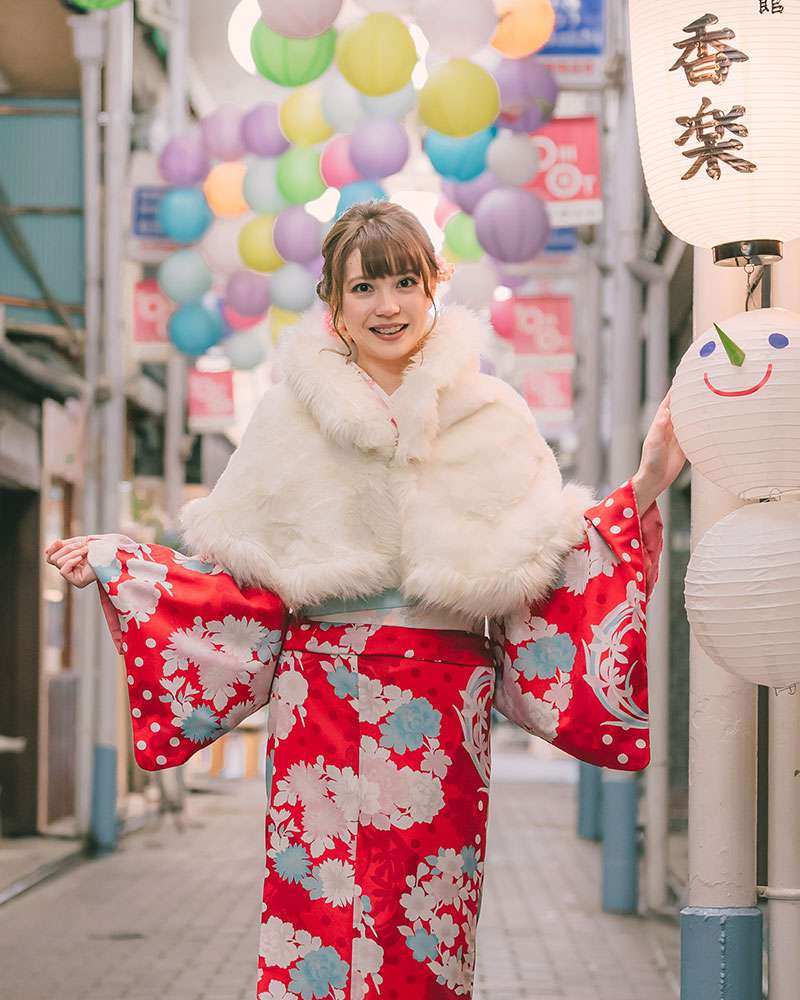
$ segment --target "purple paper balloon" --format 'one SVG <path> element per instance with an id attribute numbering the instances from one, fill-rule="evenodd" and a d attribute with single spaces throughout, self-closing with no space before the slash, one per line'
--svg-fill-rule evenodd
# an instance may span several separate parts
<path id="1" fill-rule="evenodd" d="M 402 124 L 393 119 L 385 118 L 367 118 L 356 126 L 350 137 L 350 159 L 353 165 L 365 179 L 375 180 L 386 177 L 397 172 L 403 168 L 409 156 L 409 143 L 408 134 Z"/>
<path id="2" fill-rule="evenodd" d="M 269 287 L 269 279 L 265 276 L 248 271 L 239 271 L 230 276 L 226 285 L 225 298 L 226 303 L 238 313 L 244 316 L 259 316 L 265 313 L 270 304 Z"/>
<path id="3" fill-rule="evenodd" d="M 473 180 L 462 182 L 446 182 L 443 186 L 444 195 L 455 203 L 466 213 L 473 215 L 478 204 L 485 195 L 498 187 L 498 181 L 490 171 L 485 171 Z"/>
<path id="4" fill-rule="evenodd" d="M 303 264 L 314 259 L 320 254 L 322 226 L 320 222 L 312 216 L 300 205 L 293 205 L 282 211 L 276 218 L 273 230 L 273 241 L 275 249 L 284 260 Z"/>
<path id="5" fill-rule="evenodd" d="M 304 265 L 311 275 L 317 279 L 321 278 L 324 264 L 324 258 L 321 254 Z"/>
<path id="6" fill-rule="evenodd" d="M 558 95 L 558 87 L 552 72 L 533 55 L 522 59 L 501 59 L 492 72 L 500 90 L 501 112 L 498 121 L 502 125 L 516 131 L 534 131 L 551 118 Z"/>
<path id="7" fill-rule="evenodd" d="M 252 108 L 244 117 L 242 121 L 242 136 L 247 150 L 259 156 L 266 157 L 277 157 L 287 150 L 290 144 L 280 129 L 279 120 L 279 111 L 276 105 L 269 103 L 262 103 Z"/>
<path id="8" fill-rule="evenodd" d="M 241 158 L 245 152 L 245 146 L 242 131 L 242 112 L 233 105 L 222 105 L 204 119 L 201 123 L 203 142 L 207 151 L 212 157 L 225 161 L 232 161 Z"/>
<path id="9" fill-rule="evenodd" d="M 496 269 L 498 278 L 498 283 L 503 286 L 517 291 L 531 279 L 531 273 L 514 273 L 514 271 L 508 268 L 500 261 L 490 258 Z"/>
<path id="10" fill-rule="evenodd" d="M 544 248 L 551 230 L 544 202 L 532 192 L 517 188 L 504 187 L 490 191 L 480 202 L 474 216 L 477 239 L 486 252 L 502 262 L 516 263 L 530 261 Z"/>
<path id="11" fill-rule="evenodd" d="M 174 137 L 167 142 L 159 157 L 159 171 L 164 180 L 176 186 L 189 186 L 203 181 L 211 169 L 211 163 L 203 145 L 202 138 L 199 132 L 191 131 Z"/>

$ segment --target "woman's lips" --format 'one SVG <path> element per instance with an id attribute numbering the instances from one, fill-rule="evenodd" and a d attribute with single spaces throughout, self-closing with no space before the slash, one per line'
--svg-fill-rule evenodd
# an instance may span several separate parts
<path id="1" fill-rule="evenodd" d="M 391 340 L 401 337 L 408 327 L 408 324 L 389 324 L 381 326 L 373 326 L 369 328 L 371 332 L 382 339 Z"/>

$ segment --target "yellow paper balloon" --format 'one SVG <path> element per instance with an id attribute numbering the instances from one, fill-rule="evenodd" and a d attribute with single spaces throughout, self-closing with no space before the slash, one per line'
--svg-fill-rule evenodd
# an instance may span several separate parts
<path id="1" fill-rule="evenodd" d="M 417 59 L 417 54 L 412 36 L 403 21 L 394 15 L 386 13 L 373 13 L 340 33 L 335 58 L 337 66 L 347 81 L 360 92 L 369 96 L 380 96 L 400 90 L 408 84 Z"/>
<path id="2" fill-rule="evenodd" d="M 246 171 L 246 166 L 238 161 L 219 163 L 209 173 L 203 185 L 203 190 L 210 208 L 215 216 L 223 218 L 236 218 L 250 209 L 243 195 L 243 182 Z"/>
<path id="3" fill-rule="evenodd" d="M 260 272 L 271 272 L 283 266 L 284 262 L 275 249 L 273 241 L 273 228 L 275 219 L 274 215 L 261 215 L 247 223 L 242 229 L 239 235 L 238 246 L 240 256 L 245 266 Z"/>
<path id="4" fill-rule="evenodd" d="M 493 123 L 500 110 L 500 99 L 498 85 L 490 73 L 469 60 L 457 57 L 434 69 L 420 93 L 419 104 L 420 115 L 425 124 L 439 133 L 456 137 L 466 137 L 486 128 Z"/>
<path id="5" fill-rule="evenodd" d="M 550 0 L 495 0 L 495 6 L 499 20 L 498 26 L 490 42 L 491 46 L 508 58 L 523 58 L 541 49 L 550 38 L 555 27 L 556 14 Z"/>
<path id="6" fill-rule="evenodd" d="M 288 140 L 295 145 L 311 146 L 325 141 L 334 134 L 334 130 L 325 119 L 322 112 L 320 91 L 317 86 L 298 88 L 281 104 L 279 115 L 279 121 L 281 129 Z"/>
<path id="7" fill-rule="evenodd" d="M 271 338 L 274 345 L 278 344 L 284 331 L 288 328 L 298 323 L 301 318 L 301 314 L 296 312 L 280 308 L 276 306 L 272 306 L 269 314 Z"/>

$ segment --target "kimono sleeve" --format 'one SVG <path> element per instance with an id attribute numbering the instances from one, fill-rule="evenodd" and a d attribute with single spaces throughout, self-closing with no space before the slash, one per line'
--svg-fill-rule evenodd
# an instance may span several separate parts
<path id="1" fill-rule="evenodd" d="M 97 575 L 103 609 L 115 644 L 125 662 L 136 762 L 147 771 L 179 765 L 267 703 L 286 628 L 287 609 L 279 597 L 263 588 L 242 588 L 220 567 L 158 545 L 140 544 L 120 534 L 90 538 L 88 560 Z"/>
<path id="2" fill-rule="evenodd" d="M 566 555 L 558 584 L 548 597 L 492 625 L 492 641 L 497 674 L 494 707 L 513 722 L 585 762 L 617 770 L 641 770 L 649 763 L 648 702 L 646 658 L 646 603 L 656 579 L 663 527 L 655 504 L 640 518 L 630 481 L 585 513 L 587 528 L 585 540 Z"/>

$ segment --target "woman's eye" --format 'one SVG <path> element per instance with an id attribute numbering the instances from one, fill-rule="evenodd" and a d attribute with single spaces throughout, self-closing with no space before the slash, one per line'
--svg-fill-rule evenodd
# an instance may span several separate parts
<path id="1" fill-rule="evenodd" d="M 714 351 L 716 347 L 716 343 L 714 341 L 710 341 L 703 345 L 699 352 L 701 357 L 705 358 L 711 355 Z"/>
<path id="2" fill-rule="evenodd" d="M 366 283 L 360 283 L 353 287 L 353 292 L 357 293 L 368 292 L 370 289 L 370 285 Z"/>
<path id="3" fill-rule="evenodd" d="M 409 277 L 405 277 L 400 280 L 399 285 L 402 287 L 407 288 L 415 286 L 417 282 L 415 278 Z"/>

